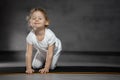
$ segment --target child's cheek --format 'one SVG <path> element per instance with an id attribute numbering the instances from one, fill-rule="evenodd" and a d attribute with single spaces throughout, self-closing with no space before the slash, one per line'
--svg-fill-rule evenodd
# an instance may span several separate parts
<path id="1" fill-rule="evenodd" d="M 33 26 L 33 24 L 30 20 L 30 26 Z"/>

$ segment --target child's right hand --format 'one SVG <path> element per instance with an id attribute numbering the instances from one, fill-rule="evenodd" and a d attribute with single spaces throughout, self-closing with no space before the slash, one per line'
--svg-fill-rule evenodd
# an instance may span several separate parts
<path id="1" fill-rule="evenodd" d="M 32 69 L 27 69 L 26 72 L 27 74 L 31 74 L 35 71 Z"/>

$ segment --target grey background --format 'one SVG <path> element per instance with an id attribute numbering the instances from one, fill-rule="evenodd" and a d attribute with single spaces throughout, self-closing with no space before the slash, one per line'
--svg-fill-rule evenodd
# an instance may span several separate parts
<path id="1" fill-rule="evenodd" d="M 29 13 L 30 9 L 34 8 L 35 7 L 40 7 L 45 8 L 47 12 L 51 22 L 51 25 L 49 26 L 61 40 L 62 42 L 63 47 L 63 51 L 120 51 L 120 35 L 119 37 L 120 31 L 119 33 L 120 25 L 120 5 L 119 7 L 120 1 L 118 0 L 11 0 L 1 0 L 0 3 L 0 50 L 4 50 L 11 51 L 11 50 L 16 51 L 25 51 L 26 47 L 26 44 L 25 39 L 30 29 L 27 24 L 26 17 Z"/>

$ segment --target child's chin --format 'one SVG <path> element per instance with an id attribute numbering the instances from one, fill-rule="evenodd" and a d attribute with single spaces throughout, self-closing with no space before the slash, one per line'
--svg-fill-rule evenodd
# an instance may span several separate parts
<path id="1" fill-rule="evenodd" d="M 37 30 L 37 28 L 35 27 L 33 27 L 33 30 Z"/>

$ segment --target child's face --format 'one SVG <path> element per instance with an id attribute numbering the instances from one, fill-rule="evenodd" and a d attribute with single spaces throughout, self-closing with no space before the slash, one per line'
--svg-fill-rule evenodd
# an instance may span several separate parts
<path id="1" fill-rule="evenodd" d="M 30 26 L 32 26 L 32 28 L 36 30 L 38 28 L 44 28 L 47 23 L 47 22 L 43 13 L 39 11 L 37 11 L 33 12 L 33 13 L 30 20 Z"/>

